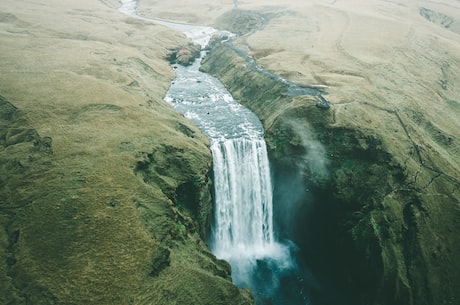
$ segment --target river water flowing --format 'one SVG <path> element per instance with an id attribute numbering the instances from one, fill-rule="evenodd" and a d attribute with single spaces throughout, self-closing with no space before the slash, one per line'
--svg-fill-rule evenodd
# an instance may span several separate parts
<path id="1" fill-rule="evenodd" d="M 202 130 L 210 140 L 213 159 L 215 201 L 214 206 L 214 220 L 212 231 L 211 250 L 219 258 L 227 260 L 232 265 L 232 279 L 235 284 L 243 288 L 251 288 L 256 300 L 260 304 L 293 304 L 277 296 L 282 276 L 296 269 L 288 246 L 277 241 L 273 223 L 272 188 L 270 169 L 264 137 L 263 127 L 256 115 L 235 101 L 222 84 L 215 78 L 199 70 L 201 58 L 188 67 L 174 65 L 176 76 L 167 93 L 165 100 Z M 205 47 L 211 36 L 218 31 L 209 27 L 184 25 L 140 17 L 135 14 L 136 1 L 124 0 L 120 11 L 134 17 L 171 27 L 181 31 L 193 41 Z M 297 304 L 306 304 L 305 298 L 299 298 Z M 206 55 L 203 51 L 202 58 Z"/>

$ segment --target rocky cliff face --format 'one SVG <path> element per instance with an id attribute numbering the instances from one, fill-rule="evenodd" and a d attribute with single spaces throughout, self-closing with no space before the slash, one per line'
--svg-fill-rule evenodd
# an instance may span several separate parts
<path id="1" fill-rule="evenodd" d="M 167 60 L 170 51 L 187 42 L 181 35 L 164 28 L 126 17 L 116 11 L 117 1 L 89 1 L 3 1 L 0 5 L 0 299 L 0 304 L 252 304 L 250 293 L 240 290 L 231 283 L 229 265 L 213 256 L 203 241 L 209 227 L 211 208 L 210 174 L 211 158 L 207 140 L 199 131 L 162 100 L 174 74 Z"/>
<path id="2" fill-rule="evenodd" d="M 449 174 L 450 168 L 430 167 L 434 163 L 441 164 L 444 160 L 434 160 L 438 155 L 428 154 L 412 141 L 407 127 L 397 111 L 365 103 L 351 114 L 355 121 L 340 117 L 342 113 L 333 107 L 327 110 L 316 107 L 317 98 L 305 96 L 294 97 L 286 95 L 288 87 L 255 69 L 241 56 L 242 52 L 229 45 L 222 45 L 212 50 L 203 66 L 204 70 L 218 77 L 238 100 L 258 114 L 264 124 L 275 178 L 275 208 L 281 237 L 291 238 L 299 245 L 302 259 L 311 269 L 313 273 L 332 293 L 336 293 L 353 304 L 456 304 L 459 300 L 460 267 L 458 263 L 459 239 L 457 232 L 460 228 L 459 220 L 459 179 Z M 391 135 L 377 131 L 370 126 L 362 125 L 356 117 L 372 111 L 378 112 L 394 130 Z M 394 147 L 404 147 L 405 153 L 395 153 Z"/>

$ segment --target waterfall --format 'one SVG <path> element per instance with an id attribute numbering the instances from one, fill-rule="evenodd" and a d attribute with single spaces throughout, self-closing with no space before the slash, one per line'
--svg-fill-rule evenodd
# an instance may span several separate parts
<path id="1" fill-rule="evenodd" d="M 243 287 L 249 287 L 254 289 L 254 278 L 261 262 L 269 262 L 276 267 L 277 271 L 291 268 L 291 260 L 288 248 L 276 242 L 273 226 L 272 188 L 269 164 L 265 142 L 263 138 L 237 138 L 214 142 L 211 147 L 214 164 L 215 212 L 212 249 L 216 256 L 229 261 L 232 266 L 232 276 L 235 283 Z M 267 288 L 276 288 L 276 278 L 273 278 Z"/>
<path id="2" fill-rule="evenodd" d="M 214 233 L 216 253 L 229 253 L 233 251 L 253 252 L 257 249 L 263 249 L 274 242 L 273 232 L 272 189 L 270 178 L 270 173 L 265 144 L 263 140 L 233 139 L 222 142 L 215 142 L 211 147 L 214 158 L 215 191 L 216 195 L 215 229 Z"/>
<path id="3" fill-rule="evenodd" d="M 289 246 L 279 243 L 274 233 L 271 177 L 263 127 L 256 115 L 233 99 L 231 95 L 217 79 L 200 71 L 200 60 L 187 67 L 175 65 L 176 78 L 171 84 L 165 100 L 202 130 L 211 139 L 211 150 L 213 154 L 215 203 L 214 210 L 213 235 L 211 243 L 212 251 L 218 258 L 227 260 L 231 264 L 233 282 L 243 288 L 250 288 L 258 304 L 262 304 L 266 299 L 271 304 L 281 304 L 276 298 L 285 297 L 279 290 L 280 280 L 296 268 Z M 133 17 L 178 29 L 183 32 L 191 39 L 204 47 L 217 30 L 208 27 L 179 24 L 137 16 L 135 12 L 136 0 L 122 0 L 120 11 Z"/>

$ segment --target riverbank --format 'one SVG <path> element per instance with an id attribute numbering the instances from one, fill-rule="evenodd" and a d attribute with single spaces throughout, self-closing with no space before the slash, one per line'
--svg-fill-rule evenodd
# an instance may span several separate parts
<path id="1" fill-rule="evenodd" d="M 167 59 L 170 52 L 186 42 L 184 36 L 166 28 L 127 17 L 118 12 L 119 1 L 7 1 L 0 3 L 0 304 L 169 304 L 173 303 L 216 304 L 252 304 L 249 292 L 242 292 L 231 283 L 229 265 L 215 258 L 202 240 L 207 233 L 211 208 L 211 193 L 209 177 L 211 166 L 209 143 L 200 131 L 163 100 L 174 74 Z M 184 206 L 184 200 L 192 201 Z"/>
<path id="2" fill-rule="evenodd" d="M 457 25 L 460 19 L 460 9 L 449 1 L 442 1 L 436 4 L 426 1 L 410 1 L 400 5 L 375 0 L 359 6 L 356 1 L 314 1 L 307 4 L 299 4 L 295 1 L 248 1 L 238 3 L 241 10 L 252 10 L 265 19 L 266 24 L 261 31 L 242 37 L 236 43 L 263 68 L 302 86 L 318 85 L 329 88 L 329 97 L 335 105 L 337 125 L 364 127 L 385 135 L 393 154 L 403 161 L 411 144 L 407 136 L 396 131 L 401 128 L 399 120 L 386 120 L 387 111 L 397 110 L 415 141 L 429 153 L 440 156 L 430 161 L 451 176 L 460 177 L 460 169 L 458 163 L 460 147 L 454 139 L 458 138 L 459 122 L 457 118 L 459 93 L 457 88 L 460 60 L 456 52 L 459 42 Z M 217 23 L 219 13 L 230 7 L 229 2 L 213 6 L 207 4 L 191 3 L 188 13 L 171 19 L 181 22 L 194 22 L 208 24 Z M 140 2 L 140 11 L 156 18 L 161 10 L 171 10 L 177 3 L 170 2 L 156 11 L 145 9 L 154 5 L 148 0 Z M 443 25 L 442 20 L 448 23 Z"/>
<path id="3" fill-rule="evenodd" d="M 209 180 L 210 158 L 207 140 L 187 121 L 162 100 L 173 74 L 165 58 L 170 50 L 186 42 L 180 34 L 118 14 L 119 1 L 6 1 L 0 3 L 0 160 L 2 176 L 0 180 L 0 303 L 116 304 L 120 303 L 251 304 L 248 292 L 241 292 L 230 283 L 228 264 L 215 259 L 198 237 L 209 220 L 193 221 L 193 212 L 176 205 L 180 191 L 193 185 L 205 215 L 210 206 Z M 328 88 L 331 110 L 318 109 L 309 97 L 290 98 L 283 95 L 280 87 L 253 73 L 229 50 L 219 49 L 209 62 L 238 99 L 256 112 L 264 122 L 276 177 L 275 203 L 291 203 L 294 213 L 282 214 L 282 204 L 277 207 L 277 222 L 283 235 L 293 236 L 303 250 L 299 253 L 321 281 L 363 304 L 456 304 L 460 298 L 459 232 L 459 120 L 459 65 L 458 4 L 452 1 L 368 1 L 364 4 L 355 0 L 309 2 L 248 0 L 239 2 L 240 9 L 254 10 L 265 19 L 263 28 L 234 42 L 262 67 L 303 86 L 318 85 Z M 214 24 L 221 13 L 230 11 L 233 4 L 222 0 L 214 3 L 142 0 L 140 12 L 150 16 L 203 24 Z M 311 173 L 323 173 L 320 160 L 325 160 L 327 174 L 315 176 Z"/>

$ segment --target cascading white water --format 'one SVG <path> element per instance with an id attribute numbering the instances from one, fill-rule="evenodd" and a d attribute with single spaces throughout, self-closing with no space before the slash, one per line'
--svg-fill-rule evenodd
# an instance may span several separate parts
<path id="1" fill-rule="evenodd" d="M 214 163 L 215 199 L 216 203 L 214 237 L 214 251 L 222 257 L 227 256 L 233 252 L 254 253 L 269 246 L 274 243 L 273 224 L 272 193 L 269 166 L 264 139 L 243 139 L 227 140 L 223 142 L 214 142 L 211 148 L 213 155 Z"/>
<path id="2" fill-rule="evenodd" d="M 275 262 L 278 268 L 284 269 L 290 267 L 290 255 L 288 249 L 275 241 L 273 225 L 272 189 L 269 164 L 265 142 L 263 138 L 239 138 L 220 141 L 215 141 L 211 147 L 214 163 L 215 205 L 215 220 L 213 230 L 213 242 L 212 249 L 216 256 L 229 261 L 233 269 L 233 279 L 240 286 L 253 287 L 252 277 L 258 261 L 269 259 Z"/>
<path id="3" fill-rule="evenodd" d="M 198 70 L 201 62 L 197 61 L 189 67 L 175 65 L 176 79 L 172 83 L 165 98 L 175 109 L 193 122 L 210 138 L 213 157 L 215 198 L 215 207 L 212 244 L 212 251 L 219 258 L 227 260 L 232 265 L 232 277 L 234 282 L 241 287 L 249 287 L 267 297 L 276 291 L 278 283 L 278 276 L 286 270 L 292 270 L 294 264 L 288 247 L 276 241 L 273 223 L 272 190 L 271 178 L 263 127 L 257 117 L 250 111 L 235 101 L 222 84 L 215 78 Z M 207 27 L 193 26 L 177 24 L 140 17 L 135 14 L 136 0 L 122 0 L 123 5 L 120 11 L 134 17 L 179 29 L 195 42 L 205 46 L 211 37 L 217 30 Z M 262 280 L 257 268 L 274 270 L 269 272 L 263 271 Z"/>

